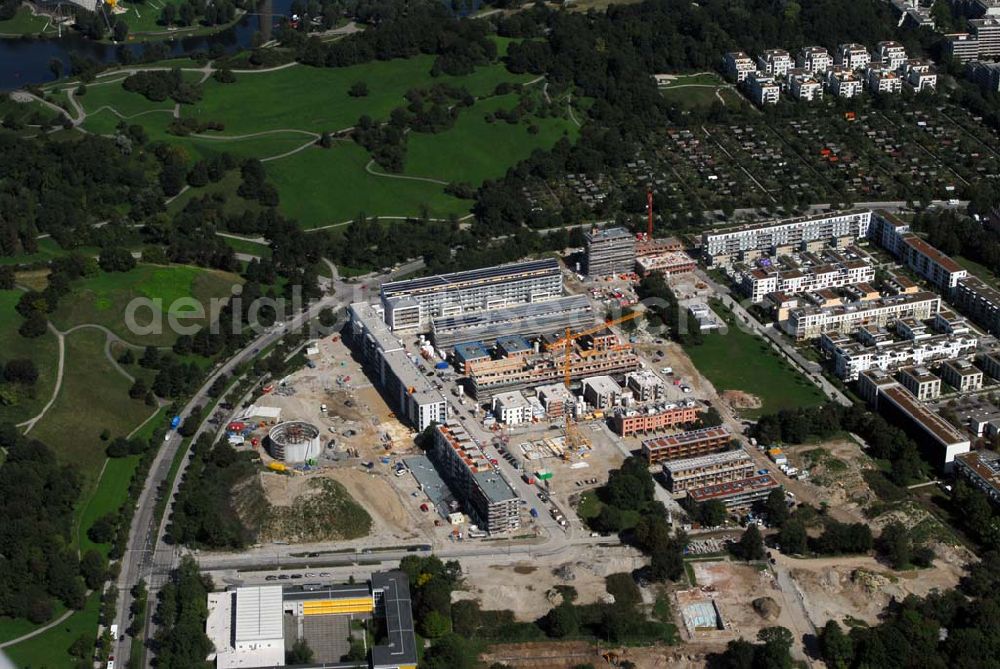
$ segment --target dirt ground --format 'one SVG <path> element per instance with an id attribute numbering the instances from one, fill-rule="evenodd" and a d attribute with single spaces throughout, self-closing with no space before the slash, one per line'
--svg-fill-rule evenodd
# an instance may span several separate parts
<path id="1" fill-rule="evenodd" d="M 875 496 L 861 473 L 872 465 L 871 461 L 858 444 L 851 439 L 838 439 L 832 441 L 815 444 L 788 446 L 782 447 L 791 465 L 803 470 L 809 469 L 810 477 L 804 480 L 789 480 L 785 487 L 795 494 L 798 501 L 809 503 L 818 507 L 824 502 L 828 503 L 830 516 L 841 522 L 869 522 L 862 510 L 875 500 Z"/>
<path id="2" fill-rule="evenodd" d="M 757 409 L 762 406 L 762 402 L 759 397 L 752 394 L 737 390 L 728 390 L 723 392 L 721 399 L 726 402 L 729 406 L 735 410 L 746 409 Z"/>
<path id="3" fill-rule="evenodd" d="M 623 556 L 620 550 L 612 553 L 598 547 L 586 551 L 586 559 L 568 561 L 548 562 L 544 558 L 507 565 L 491 565 L 478 560 L 464 560 L 462 564 L 466 589 L 455 592 L 456 599 L 477 599 L 485 610 L 510 609 L 520 621 L 533 621 L 546 613 L 560 601 L 554 586 L 567 585 L 574 587 L 578 593 L 577 604 L 587 604 L 596 602 L 607 596 L 604 577 L 613 573 L 628 572 L 644 564 L 646 560 L 637 552 L 632 556 Z M 497 552 L 502 554 L 504 542 L 497 542 Z"/>
<path id="4" fill-rule="evenodd" d="M 879 615 L 892 599 L 902 599 L 911 594 L 924 597 L 932 590 L 945 590 L 955 587 L 963 574 L 969 556 L 965 552 L 939 545 L 935 547 L 938 556 L 932 568 L 905 572 L 894 572 L 871 557 L 845 557 L 798 560 L 782 557 L 783 563 L 788 564 L 811 622 L 819 628 L 832 618 L 842 622 L 847 618 L 855 618 L 874 625 Z"/>
<path id="5" fill-rule="evenodd" d="M 706 663 L 706 654 L 710 652 L 721 652 L 725 650 L 724 644 L 717 645 L 701 644 L 696 650 L 684 645 L 677 647 L 629 647 L 625 648 L 596 646 L 582 641 L 569 642 L 542 642 L 493 645 L 480 658 L 485 666 L 497 661 L 516 669 L 567 669 L 583 664 L 590 664 L 596 667 L 610 667 L 603 654 L 612 654 L 619 661 L 630 660 L 638 669 L 702 669 Z"/>

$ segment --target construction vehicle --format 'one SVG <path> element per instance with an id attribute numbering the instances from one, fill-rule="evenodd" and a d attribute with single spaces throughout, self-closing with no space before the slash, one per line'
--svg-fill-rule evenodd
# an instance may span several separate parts
<path id="1" fill-rule="evenodd" d="M 564 383 L 568 391 L 571 385 L 571 367 L 573 342 L 585 336 L 591 335 L 611 327 L 631 320 L 641 316 L 642 312 L 633 312 L 617 318 L 607 320 L 599 325 L 574 333 L 566 327 L 565 335 L 548 346 L 549 350 L 556 349 L 562 346 L 564 353 L 563 367 Z M 564 454 L 564 460 L 568 452 L 590 447 L 590 441 L 578 430 L 575 419 L 571 416 L 572 412 L 566 411 L 564 415 L 564 434 L 566 441 L 566 450 Z M 594 353 L 593 351 L 581 351 L 581 356 L 585 357 Z"/>

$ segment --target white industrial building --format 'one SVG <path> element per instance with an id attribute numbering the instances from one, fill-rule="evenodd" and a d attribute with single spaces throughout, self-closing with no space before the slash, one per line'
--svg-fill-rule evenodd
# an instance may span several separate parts
<path id="1" fill-rule="evenodd" d="M 206 621 L 206 632 L 215 647 L 214 657 L 210 656 L 209 660 L 215 659 L 217 669 L 230 669 L 260 667 L 285 667 L 285 649 L 283 623 L 283 589 L 281 585 L 269 586 L 241 587 L 234 591 L 208 594 L 208 617 Z"/>

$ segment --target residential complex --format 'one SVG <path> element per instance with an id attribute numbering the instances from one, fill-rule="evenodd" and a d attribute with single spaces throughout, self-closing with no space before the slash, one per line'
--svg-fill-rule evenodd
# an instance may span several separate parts
<path id="1" fill-rule="evenodd" d="M 702 233 L 702 255 L 708 265 L 728 265 L 736 261 L 750 262 L 760 257 L 781 255 L 799 251 L 817 251 L 826 247 L 841 248 L 867 236 L 872 211 L 850 211 L 793 219 L 771 223 L 756 224 Z"/>
<path id="2" fill-rule="evenodd" d="M 668 251 L 658 254 L 636 257 L 636 271 L 645 276 L 657 271 L 662 272 L 664 276 L 693 272 L 697 266 L 696 260 L 682 251 Z"/>
<path id="3" fill-rule="evenodd" d="M 491 534 L 505 533 L 520 527 L 520 500 L 510 484 L 494 466 L 461 424 L 454 420 L 436 426 L 434 433 L 434 445 L 428 454 L 456 498 L 462 502 L 466 510 L 482 530 Z"/>
<path id="4" fill-rule="evenodd" d="M 866 71 L 866 85 L 871 92 L 887 94 L 893 94 L 901 92 L 903 84 L 903 80 L 895 70 L 879 67 L 869 67 Z"/>
<path id="5" fill-rule="evenodd" d="M 789 52 L 782 49 L 769 49 L 760 54 L 757 59 L 757 69 L 772 77 L 778 77 L 785 76 L 794 65 L 793 61 Z"/>
<path id="6" fill-rule="evenodd" d="M 692 489 L 749 478 L 753 476 L 755 471 L 754 462 L 746 451 L 741 448 L 735 450 L 695 457 L 664 462 L 662 468 L 668 489 L 676 495 Z"/>
<path id="7" fill-rule="evenodd" d="M 829 90 L 835 97 L 844 98 L 853 98 L 861 95 L 863 87 L 863 83 L 854 70 L 844 66 L 835 66 L 827 72 L 826 79 L 826 84 Z"/>
<path id="8" fill-rule="evenodd" d="M 941 365 L 941 375 L 943 380 L 953 388 L 963 393 L 983 389 L 983 372 L 969 361 L 963 360 L 949 360 Z"/>
<path id="9" fill-rule="evenodd" d="M 762 302 L 769 293 L 780 292 L 790 296 L 800 293 L 859 284 L 874 281 L 875 269 L 869 256 L 858 249 L 851 248 L 843 251 L 833 251 L 797 254 L 798 262 L 790 258 L 760 259 L 750 267 L 737 267 L 736 280 L 743 294 L 749 296 L 754 303 Z"/>
<path id="10" fill-rule="evenodd" d="M 286 667 L 286 643 L 290 648 L 297 639 L 311 643 L 317 654 L 315 666 L 344 667 L 369 667 L 373 669 L 417 669 L 417 647 L 407 574 L 401 571 L 375 572 L 367 583 L 331 584 L 311 584 L 287 587 L 280 585 L 249 586 L 208 594 L 206 632 L 215 649 L 208 659 L 219 669 L 238 669 Z M 340 653 L 331 656 L 322 641 L 342 625 L 346 629 L 350 621 L 359 618 L 376 618 L 386 642 L 371 646 L 369 661 L 341 663 Z"/>
<path id="11" fill-rule="evenodd" d="M 893 70 L 897 70 L 908 61 L 908 56 L 904 46 L 898 42 L 894 41 L 882 41 L 877 44 L 873 60 L 878 62 L 881 66 Z"/>
<path id="12" fill-rule="evenodd" d="M 401 340 L 391 332 L 379 309 L 374 305 L 359 302 L 351 304 L 349 308 L 351 337 L 361 354 L 362 359 L 372 370 L 372 379 L 382 390 L 390 404 L 404 419 L 408 420 L 419 430 L 423 430 L 434 422 L 442 422 L 448 417 L 448 405 L 444 396 L 418 368 L 413 356 L 405 348 Z"/>
<path id="13" fill-rule="evenodd" d="M 651 404 L 646 406 L 616 409 L 611 419 L 612 428 L 619 436 L 626 437 L 641 433 L 646 434 L 689 423 L 695 421 L 701 409 L 694 401 L 682 404 L 668 403 Z"/>
<path id="14" fill-rule="evenodd" d="M 966 75 L 978 85 L 986 92 L 1000 92 L 1000 63 L 986 62 L 982 62 L 974 60 L 969 62 L 966 66 Z"/>
<path id="15" fill-rule="evenodd" d="M 625 375 L 625 383 L 626 387 L 632 394 L 633 399 L 637 402 L 647 403 L 656 401 L 662 399 L 665 393 L 665 384 L 658 376 L 648 369 L 641 369 Z"/>
<path id="16" fill-rule="evenodd" d="M 945 36 L 943 54 L 946 59 L 964 62 L 975 60 L 985 60 L 997 58 L 1000 54 L 1000 20 L 993 16 L 968 20 L 969 31 Z"/>
<path id="17" fill-rule="evenodd" d="M 622 404 L 622 388 L 614 379 L 606 374 L 584 378 L 581 384 L 583 398 L 588 404 L 597 409 L 607 409 Z"/>
<path id="18" fill-rule="evenodd" d="M 821 336 L 820 347 L 833 360 L 833 369 L 837 376 L 847 381 L 856 380 L 861 372 L 873 369 L 892 371 L 906 366 L 923 365 L 966 356 L 971 356 L 975 353 L 979 339 L 971 334 L 961 335 L 939 334 L 918 340 L 886 341 L 868 344 L 829 331 Z"/>
<path id="19" fill-rule="evenodd" d="M 644 440 L 641 445 L 642 454 L 649 464 L 656 464 L 669 460 L 692 457 L 726 450 L 734 437 L 728 428 L 724 426 L 697 429 L 672 435 L 655 437 Z"/>
<path id="20" fill-rule="evenodd" d="M 810 101 L 822 99 L 823 95 L 823 85 L 821 79 L 810 71 L 796 68 L 790 71 L 787 77 L 786 83 L 789 91 L 794 98 L 804 101 Z"/>
<path id="21" fill-rule="evenodd" d="M 920 401 L 929 401 L 937 398 L 941 392 L 941 379 L 933 374 L 926 367 L 920 366 L 902 368 L 899 372 L 897 380 Z"/>
<path id="22" fill-rule="evenodd" d="M 988 285 L 977 277 L 966 277 L 959 281 L 951 298 L 954 305 L 964 314 L 991 334 L 995 336 L 1000 336 L 1000 292 Z"/>
<path id="23" fill-rule="evenodd" d="M 721 502 L 730 511 L 750 509 L 755 503 L 765 501 L 772 491 L 782 487 L 770 473 L 747 478 L 690 489 L 688 493 L 689 499 L 696 504 L 703 504 L 713 500 Z"/>
<path id="24" fill-rule="evenodd" d="M 537 302 L 561 296 L 563 288 L 562 275 L 557 261 L 553 257 L 541 260 L 524 262 L 454 273 L 386 283 L 381 286 L 381 300 L 386 322 L 392 330 L 427 331 L 433 319 L 507 307 L 521 303 Z"/>
<path id="25" fill-rule="evenodd" d="M 849 333 L 865 325 L 875 325 L 884 326 L 893 321 L 904 318 L 929 319 L 940 310 L 941 299 L 937 294 L 925 292 L 920 293 L 896 295 L 873 300 L 852 302 L 830 306 L 803 306 L 789 310 L 787 319 L 781 322 L 782 329 L 797 340 L 815 339 L 828 332 Z"/>
<path id="26" fill-rule="evenodd" d="M 634 270 L 636 259 L 636 241 L 632 234 L 620 227 L 602 229 L 593 229 L 585 234 L 585 246 L 584 263 L 582 269 L 584 274 L 591 278 L 601 278 L 618 275 L 622 273 L 630 273 Z"/>

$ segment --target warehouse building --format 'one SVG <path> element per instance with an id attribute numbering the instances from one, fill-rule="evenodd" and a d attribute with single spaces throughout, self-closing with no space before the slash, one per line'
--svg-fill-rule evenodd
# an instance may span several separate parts
<path id="1" fill-rule="evenodd" d="M 558 263 L 554 258 L 537 260 L 381 284 L 381 301 L 386 322 L 392 330 L 423 331 L 430 327 L 433 319 L 507 307 L 523 303 L 538 302 L 562 296 L 562 277 Z"/>
<path id="2" fill-rule="evenodd" d="M 592 304 L 586 295 L 572 295 L 496 309 L 435 318 L 431 321 L 431 335 L 436 346 L 442 349 L 463 342 L 478 340 L 489 341 L 505 335 L 529 335 L 566 329 L 579 330 L 592 326 L 595 322 Z"/>
<path id="3" fill-rule="evenodd" d="M 602 229 L 593 229 L 585 235 L 585 249 L 583 273 L 591 279 L 598 279 L 625 273 L 631 273 L 634 269 L 636 261 L 636 245 L 634 237 L 626 229 L 619 227 Z"/>
<path id="4" fill-rule="evenodd" d="M 611 419 L 611 427 L 619 436 L 626 437 L 641 433 L 645 434 L 693 422 L 697 419 L 699 412 L 703 409 L 691 399 L 679 404 L 671 403 L 650 404 L 646 406 L 616 409 Z"/>
<path id="5" fill-rule="evenodd" d="M 372 371 L 371 378 L 382 390 L 392 408 L 419 430 L 423 430 L 432 423 L 446 420 L 448 413 L 447 401 L 426 376 L 419 371 L 413 357 L 406 351 L 402 343 L 390 330 L 378 309 L 372 305 L 360 302 L 351 304 L 349 308 L 351 337 L 360 351 L 362 359 Z"/>
<path id="6" fill-rule="evenodd" d="M 781 489 L 781 485 L 769 474 L 765 474 L 747 478 L 690 489 L 688 493 L 689 499 L 696 504 L 703 504 L 713 500 L 717 500 L 726 506 L 729 511 L 737 511 L 750 509 L 755 503 L 765 501 L 773 490 Z"/>
<path id="7" fill-rule="evenodd" d="M 642 442 L 641 449 L 642 454 L 649 464 L 657 464 L 667 460 L 687 458 L 719 452 L 726 450 L 734 437 L 727 426 L 718 426 L 698 429 L 667 436 L 661 436 L 647 439 Z"/>
<path id="8" fill-rule="evenodd" d="M 375 572 L 367 584 L 311 584 L 289 587 L 278 585 L 239 587 L 225 592 L 209 593 L 206 632 L 215 649 L 206 660 L 213 661 L 218 669 L 286 667 L 285 649 L 298 639 L 304 639 L 316 653 L 313 666 L 338 667 L 369 667 L 373 669 L 415 669 L 417 664 L 416 641 L 407 575 L 403 571 Z M 349 629 L 353 618 L 375 618 L 384 631 L 385 643 L 371 646 L 368 659 L 360 662 L 340 662 L 347 639 L 330 638 Z M 294 639 L 285 639 L 286 630 L 296 630 Z M 286 616 L 291 624 L 286 626 Z"/>
<path id="9" fill-rule="evenodd" d="M 702 233 L 702 255 L 709 265 L 728 265 L 736 261 L 749 262 L 761 257 L 788 254 L 798 251 L 817 251 L 827 247 L 841 248 L 867 236 L 872 212 L 865 210 L 792 219 L 771 223 L 756 224 Z"/>
<path id="10" fill-rule="evenodd" d="M 465 509 L 481 529 L 491 534 L 500 534 L 516 530 L 520 525 L 520 501 L 515 491 L 499 470 L 494 468 L 487 457 L 461 424 L 454 420 L 436 426 L 434 434 L 434 445 L 429 454 L 440 474 L 456 497 L 464 504 Z"/>
<path id="11" fill-rule="evenodd" d="M 736 450 L 683 459 L 664 462 L 662 466 L 668 489 L 675 495 L 686 493 L 690 489 L 731 482 L 754 476 L 755 466 L 753 461 L 744 449 L 740 448 Z"/>

